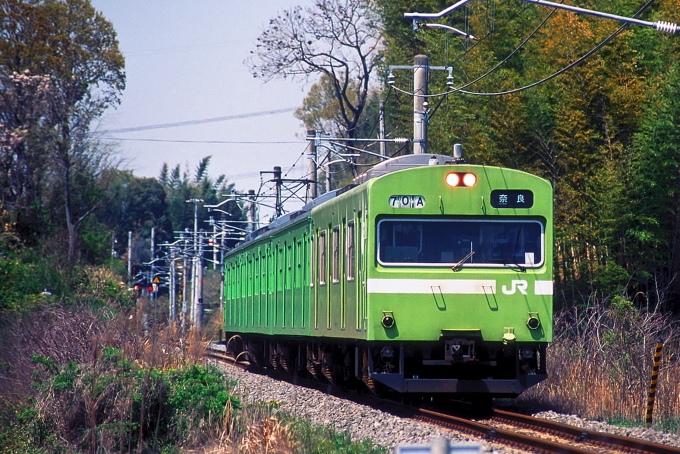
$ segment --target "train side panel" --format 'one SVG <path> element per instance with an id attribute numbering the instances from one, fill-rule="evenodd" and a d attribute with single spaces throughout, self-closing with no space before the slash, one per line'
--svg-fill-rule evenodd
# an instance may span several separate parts
<path id="1" fill-rule="evenodd" d="M 263 237 L 228 254 L 225 260 L 225 280 L 224 327 L 227 333 L 255 333 L 265 335 L 281 334 L 285 335 L 306 336 L 310 335 L 310 314 L 312 291 L 310 285 L 310 219 L 304 219 L 294 225 L 280 231 L 276 235 Z"/>
<path id="2" fill-rule="evenodd" d="M 333 204 L 325 204 L 312 210 L 312 226 L 315 253 L 312 257 L 313 275 L 312 279 L 313 295 L 317 297 L 313 304 L 313 336 L 352 339 L 365 339 L 366 326 L 365 293 L 365 266 L 362 260 L 362 229 L 364 224 L 366 195 L 364 187 L 350 190 L 334 199 Z"/>

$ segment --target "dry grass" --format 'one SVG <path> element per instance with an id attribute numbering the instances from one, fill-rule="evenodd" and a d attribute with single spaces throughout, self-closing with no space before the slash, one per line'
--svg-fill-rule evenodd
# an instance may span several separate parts
<path id="1" fill-rule="evenodd" d="M 46 307 L 28 317 L 5 324 L 0 342 L 0 427 L 0 448 L 20 453 L 29 448 L 50 452 L 148 452 L 156 452 L 162 447 L 181 452 L 224 453 L 291 453 L 306 452 L 310 444 L 319 447 L 315 452 L 383 452 L 366 444 L 357 444 L 327 428 L 318 428 L 278 413 L 276 403 L 254 403 L 237 410 L 238 400 L 229 400 L 226 406 L 204 415 L 192 399 L 201 399 L 201 391 L 192 391 L 182 385 L 192 386 L 192 379 L 181 378 L 176 372 L 204 362 L 206 342 L 197 332 L 182 333 L 175 325 L 144 326 L 134 309 L 129 312 L 102 307 L 96 310 L 84 305 L 70 308 Z M 181 396 L 180 402 L 193 402 L 183 405 L 169 399 L 179 391 L 189 393 Z M 222 391 L 213 387 L 208 399 Z M 227 378 L 222 377 L 217 380 L 229 387 Z M 176 418 L 167 423 L 169 411 Z M 16 417 L 22 412 L 28 417 Z"/>
<path id="2" fill-rule="evenodd" d="M 630 303 L 622 299 L 616 299 L 610 304 L 596 304 L 589 307 L 562 313 L 556 320 L 556 334 L 554 343 L 548 348 L 548 361 L 549 379 L 522 395 L 519 401 L 565 413 L 576 414 L 588 418 L 633 425 L 643 425 L 644 421 L 656 341 L 660 338 L 665 340 L 661 367 L 659 371 L 656 400 L 654 408 L 654 428 L 675 432 L 679 430 L 680 412 L 680 362 L 680 340 L 676 322 L 669 316 L 656 313 L 645 313 L 634 309 Z"/>

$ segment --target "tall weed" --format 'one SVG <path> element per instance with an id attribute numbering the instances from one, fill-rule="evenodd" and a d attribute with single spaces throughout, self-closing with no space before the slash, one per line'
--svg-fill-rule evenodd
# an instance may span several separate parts
<path id="1" fill-rule="evenodd" d="M 549 379 L 521 395 L 519 401 L 589 418 L 636 426 L 643 426 L 656 341 L 664 339 L 662 363 L 659 373 L 654 414 L 655 428 L 676 432 L 680 418 L 680 383 L 677 379 L 680 374 L 680 333 L 677 322 L 671 315 L 636 309 L 632 302 L 620 296 L 606 301 L 589 301 L 587 305 L 564 310 L 555 317 L 555 342 L 547 349 Z"/>

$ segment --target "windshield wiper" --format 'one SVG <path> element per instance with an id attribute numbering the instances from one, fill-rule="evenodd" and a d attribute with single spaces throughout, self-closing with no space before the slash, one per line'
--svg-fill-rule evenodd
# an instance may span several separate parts
<path id="1" fill-rule="evenodd" d="M 504 265 L 513 265 L 517 267 L 520 271 L 521 272 L 526 272 L 526 267 L 519 264 L 513 261 L 509 262 L 507 261 L 503 261 Z"/>
<path id="2" fill-rule="evenodd" d="M 472 251 L 468 254 L 460 261 L 452 267 L 452 271 L 457 271 L 462 265 L 465 262 L 472 257 L 475 253 L 475 251 Z"/>
<path id="3" fill-rule="evenodd" d="M 516 267 L 522 272 L 526 272 L 526 267 L 522 265 L 513 260 L 501 259 L 493 259 L 488 261 L 491 263 L 501 263 L 505 266 L 507 266 L 512 265 Z"/>

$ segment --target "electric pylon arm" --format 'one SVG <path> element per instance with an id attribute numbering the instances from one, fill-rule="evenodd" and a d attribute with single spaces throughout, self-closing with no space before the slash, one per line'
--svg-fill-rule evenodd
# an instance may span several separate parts
<path id="1" fill-rule="evenodd" d="M 564 4 L 557 3 L 544 0 L 520 0 L 526 3 L 531 3 L 569 11 L 628 23 L 651 28 L 664 33 L 674 34 L 680 32 L 680 27 L 674 23 L 663 21 L 652 22 L 596 11 Z M 424 19 L 438 19 L 454 11 L 471 0 L 461 0 L 453 5 L 438 13 L 423 13 L 413 12 L 404 14 L 405 18 L 413 20 L 413 30 L 419 29 L 419 20 Z"/>
<path id="2" fill-rule="evenodd" d="M 405 13 L 404 17 L 408 19 L 409 18 L 413 20 L 413 29 L 416 30 L 418 29 L 418 23 L 420 19 L 437 19 L 442 17 L 452 12 L 461 6 L 465 5 L 467 3 L 472 0 L 461 0 L 438 13 L 421 13 L 415 12 L 409 13 Z"/>
<path id="3" fill-rule="evenodd" d="M 680 27 L 674 23 L 663 21 L 651 22 L 633 18 L 626 17 L 598 11 L 590 10 L 569 5 L 556 3 L 544 0 L 522 0 L 523 2 L 536 4 L 569 11 L 581 14 L 589 15 L 633 24 L 653 28 L 658 31 L 671 34 L 677 33 L 680 31 Z"/>

